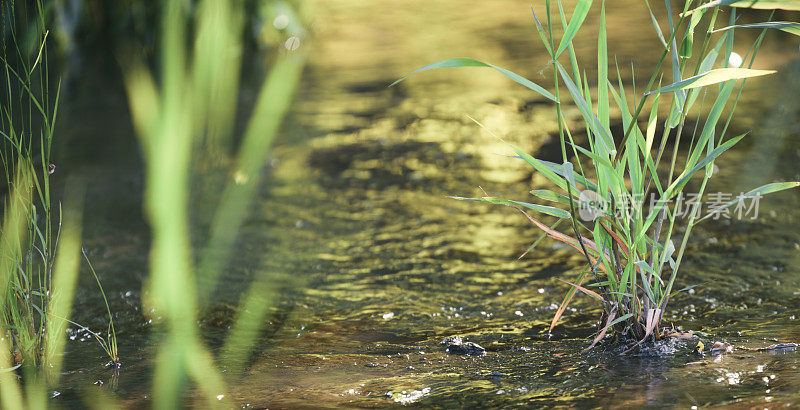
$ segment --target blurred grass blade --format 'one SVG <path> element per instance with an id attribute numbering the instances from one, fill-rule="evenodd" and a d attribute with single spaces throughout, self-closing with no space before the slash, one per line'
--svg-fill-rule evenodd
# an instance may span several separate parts
<path id="1" fill-rule="evenodd" d="M 724 210 L 743 201 L 748 199 L 759 198 L 762 196 L 772 193 L 794 188 L 800 186 L 800 182 L 781 182 L 777 183 L 772 183 L 761 186 L 739 196 L 734 200 L 727 202 L 705 216 L 696 221 L 695 225 L 708 218 L 719 214 Z"/>
<path id="2" fill-rule="evenodd" d="M 6 327 L 5 314 L 10 311 L 15 303 L 14 298 L 9 298 L 13 293 L 4 287 L 14 283 L 11 277 L 22 254 L 22 245 L 27 235 L 27 213 L 30 206 L 32 194 L 31 190 L 26 188 L 31 184 L 31 172 L 28 165 L 21 161 L 17 165 L 14 179 L 10 185 L 12 189 L 10 197 L 5 204 L 2 229 L 0 231 L 0 282 L 3 286 L 0 290 L 0 311 L 4 315 L 0 320 L 0 405 L 6 409 L 25 408 L 18 377 L 10 359 L 14 357 L 12 347 L 7 342 L 12 339 L 5 335 L 12 330 Z M 16 323 L 12 322 L 7 325 L 12 326 Z"/>
<path id="3" fill-rule="evenodd" d="M 25 408 L 25 404 L 23 400 L 22 391 L 19 383 L 19 379 L 16 373 L 17 366 L 13 366 L 10 359 L 14 356 L 7 354 L 13 350 L 7 343 L 8 338 L 2 337 L 0 340 L 0 406 L 4 409 L 20 409 Z M 0 334 L 5 335 L 8 330 L 0 326 Z"/>
<path id="4" fill-rule="evenodd" d="M 557 98 L 552 94 L 540 86 L 511 71 L 472 59 L 468 58 L 454 58 L 442 61 L 427 65 L 412 72 L 402 77 L 388 86 L 394 86 L 412 75 L 423 71 L 440 68 L 478 67 L 488 67 L 494 69 L 514 81 L 536 92 L 553 101 L 558 102 Z"/>
<path id="5" fill-rule="evenodd" d="M 131 114 L 133 125 L 140 142 L 143 147 L 143 152 L 146 158 L 150 153 L 150 140 L 147 136 L 155 132 L 154 127 L 156 126 L 158 117 L 160 110 L 160 100 L 159 92 L 152 77 L 143 64 L 138 61 L 128 61 L 123 64 L 124 81 L 127 93 L 129 95 L 128 104 Z"/>
<path id="6" fill-rule="evenodd" d="M 260 170 L 287 111 L 303 70 L 305 58 L 300 52 L 279 57 L 263 85 L 239 151 L 234 173 L 225 187 L 212 222 L 211 236 L 202 254 L 198 268 L 200 291 L 205 301 L 216 288 L 218 278 L 228 260 L 241 226 L 248 214 L 253 195 L 260 179 Z"/>
<path id="7" fill-rule="evenodd" d="M 57 252 L 58 256 L 55 263 L 53 279 L 51 300 L 48 307 L 47 315 L 48 325 L 46 329 L 46 355 L 49 365 L 48 370 L 53 381 L 57 381 L 60 376 L 66 339 L 65 328 L 68 322 L 65 318 L 70 318 L 81 258 L 81 232 L 84 188 L 81 182 L 68 184 L 63 215 L 63 229 L 59 236 Z"/>
<path id="8" fill-rule="evenodd" d="M 649 95 L 658 92 L 662 93 L 694 88 L 720 83 L 726 81 L 761 76 L 776 73 L 776 70 L 762 70 L 739 68 L 721 68 L 706 72 L 666 86 L 646 94 Z"/>
<path id="9" fill-rule="evenodd" d="M 576 6 L 572 16 L 555 54 L 555 58 L 556 60 L 567 47 L 577 33 L 586 17 L 592 4 L 592 0 L 579 0 Z"/>
<path id="10" fill-rule="evenodd" d="M 220 355 L 225 362 L 231 377 L 238 377 L 251 353 L 252 347 L 256 345 L 257 338 L 261 334 L 263 321 L 270 307 L 270 302 L 274 290 L 266 278 L 259 278 L 250 287 L 238 310 L 236 318 Z"/>

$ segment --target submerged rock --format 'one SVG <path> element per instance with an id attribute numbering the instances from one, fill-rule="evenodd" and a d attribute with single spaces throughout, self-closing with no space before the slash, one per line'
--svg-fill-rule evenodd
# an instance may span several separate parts
<path id="1" fill-rule="evenodd" d="M 446 352 L 452 354 L 477 356 L 484 355 L 486 352 L 485 348 L 473 342 L 465 342 L 460 336 L 446 337 L 441 343 L 442 345 L 446 347 Z"/>

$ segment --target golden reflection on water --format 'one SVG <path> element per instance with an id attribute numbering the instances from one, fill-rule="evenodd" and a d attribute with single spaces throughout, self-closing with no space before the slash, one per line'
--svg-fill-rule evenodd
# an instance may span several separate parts
<path id="1" fill-rule="evenodd" d="M 300 131 L 275 148 L 274 197 L 261 206 L 266 214 L 301 198 L 309 205 L 290 212 L 311 227 L 297 229 L 305 239 L 299 242 L 316 270 L 307 272 L 302 294 L 274 344 L 261 353 L 233 395 L 253 404 L 287 406 L 383 406 L 428 388 L 436 403 L 463 405 L 491 396 L 495 405 L 514 403 L 580 403 L 580 397 L 603 397 L 605 405 L 640 405 L 666 399 L 689 403 L 683 393 L 703 388 L 679 383 L 636 381 L 646 377 L 690 378 L 697 385 L 716 374 L 716 369 L 694 370 L 663 363 L 631 373 L 623 368 L 607 368 L 605 359 L 556 359 L 554 353 L 578 353 L 591 332 L 592 305 L 580 299 L 558 329 L 561 339 L 548 342 L 543 332 L 566 287 L 552 279 L 557 275 L 572 279 L 582 261 L 573 252 L 546 242 L 526 260 L 515 259 L 539 234 L 511 210 L 455 201 L 446 195 L 480 196 L 480 186 L 491 195 L 528 199 L 528 190 L 545 185 L 523 162 L 497 154 L 509 154 L 507 148 L 465 116 L 477 117 L 488 129 L 525 151 L 536 152 L 551 143 L 556 130 L 552 107 L 537 95 L 488 69 L 439 70 L 420 74 L 392 88 L 385 87 L 395 79 L 423 65 L 451 57 L 474 57 L 514 71 L 546 86 L 552 81 L 552 67 L 547 64 L 526 2 L 514 0 L 474 1 L 412 0 L 401 2 L 329 0 L 319 2 L 318 34 L 303 87 L 295 104 L 293 121 Z M 658 49 L 658 42 L 641 1 L 607 1 L 610 49 L 619 60 L 627 80 L 631 60 L 645 72 L 659 57 L 641 51 Z M 483 359 L 445 355 L 437 341 L 455 333 L 479 342 L 490 351 Z M 592 12 L 575 46 L 592 77 L 598 15 Z M 741 288 L 719 290 L 720 315 L 729 315 Z M 792 57 L 768 47 L 758 64 L 775 65 Z M 743 95 L 743 106 L 752 107 L 764 97 L 757 90 L 768 81 L 763 79 Z M 690 279 L 731 273 L 728 267 L 710 273 L 708 266 Z M 613 395 L 619 379 L 634 385 L 624 395 Z M 576 109 L 567 107 L 565 113 L 576 129 L 581 126 Z M 732 393 L 715 391 L 712 401 L 727 399 Z M 713 254 L 713 267 L 732 263 Z M 715 230 L 699 231 L 699 242 L 708 239 Z M 749 126 L 755 121 L 745 115 L 738 127 Z M 740 170 L 732 166 L 724 174 L 734 178 Z M 796 262 L 798 256 L 786 254 L 781 259 Z M 709 305 L 699 297 L 691 303 Z"/>

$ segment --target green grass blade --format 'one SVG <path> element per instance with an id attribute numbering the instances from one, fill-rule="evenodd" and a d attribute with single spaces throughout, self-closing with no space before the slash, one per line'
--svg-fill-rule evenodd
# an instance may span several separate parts
<path id="1" fill-rule="evenodd" d="M 710 140 L 713 144 L 715 129 L 724 108 L 736 83 L 732 81 L 725 84 L 720 91 L 710 111 L 706 116 L 706 119 L 697 144 L 693 148 L 687 163 L 686 167 L 692 167 L 698 159 L 704 147 L 707 147 Z"/>
<path id="2" fill-rule="evenodd" d="M 617 318 L 604 326 L 605 327 L 600 330 L 601 333 L 605 331 L 616 324 L 624 321 L 634 316 L 633 315 L 632 313 L 629 313 L 624 315 Z"/>
<path id="3" fill-rule="evenodd" d="M 653 13 L 650 5 L 648 0 L 644 0 L 646 5 L 651 19 L 651 22 L 662 45 L 665 49 L 667 47 L 667 43 L 664 37 L 660 26 Z"/>
<path id="4" fill-rule="evenodd" d="M 423 71 L 440 68 L 480 67 L 488 67 L 494 69 L 514 81 L 536 92 L 553 101 L 558 102 L 556 97 L 542 87 L 519 75 L 510 71 L 493 65 L 468 58 L 452 58 L 427 65 L 416 70 L 402 77 L 388 86 L 394 86 L 412 75 Z"/>
<path id="5" fill-rule="evenodd" d="M 793 35 L 800 36 L 800 23 L 792 22 L 762 22 L 764 23 L 759 23 L 739 25 L 730 26 L 715 30 L 711 31 L 714 33 L 729 30 L 731 29 L 744 28 L 777 29 Z"/>
<path id="6" fill-rule="evenodd" d="M 547 50 L 548 54 L 552 56 L 552 50 L 549 42 L 547 39 L 547 35 L 545 31 L 532 6 L 531 5 L 531 10 L 534 20 L 536 28 L 542 42 Z"/>
<path id="7" fill-rule="evenodd" d="M 795 188 L 800 186 L 800 182 L 780 182 L 778 183 L 772 183 L 761 186 L 739 196 L 735 199 L 724 204 L 705 216 L 697 220 L 694 224 L 699 223 L 704 220 L 720 213 L 724 210 L 745 200 L 755 198 L 759 198 L 764 195 L 789 189 Z"/>
<path id="8" fill-rule="evenodd" d="M 658 90 L 650 92 L 647 95 L 657 92 L 665 93 L 701 87 L 716 84 L 727 81 L 767 75 L 778 72 L 774 70 L 762 70 L 739 68 L 722 68 L 709 71 L 666 86 Z"/>
<path id="9" fill-rule="evenodd" d="M 594 192 L 598 192 L 598 185 L 592 181 L 587 179 L 579 174 L 575 174 L 574 177 L 576 182 L 584 187 L 584 188 Z M 546 167 L 555 174 L 561 177 L 564 177 L 562 168 L 561 164 L 554 163 L 549 161 L 535 159 L 540 163 Z M 509 157 L 526 160 L 520 156 L 510 156 Z M 573 188 L 575 192 L 579 191 L 576 185 Z M 566 191 L 566 185 L 560 186 Z"/>
<path id="10" fill-rule="evenodd" d="M 595 192 L 597 192 L 598 188 L 597 184 L 587 179 L 581 175 L 575 173 L 574 177 L 576 183 L 581 184 L 585 188 Z M 549 161 L 541 160 L 539 161 L 559 176 L 564 177 L 562 166 L 558 164 Z M 574 187 L 575 191 L 577 191 L 577 187 Z"/>
<path id="11" fill-rule="evenodd" d="M 740 7 L 744 8 L 767 9 L 800 10 L 800 0 L 715 0 L 712 1 L 685 13 L 686 14 L 694 13 L 700 10 L 721 6 Z"/>
<path id="12" fill-rule="evenodd" d="M 676 90 L 673 97 L 674 101 L 674 106 L 667 121 L 667 128 L 675 128 L 680 122 L 681 117 L 686 97 L 686 92 L 682 90 Z M 679 83 L 682 79 L 682 69 L 681 62 L 675 37 L 674 36 L 671 42 L 672 46 L 672 61 L 671 59 L 673 83 Z"/>
<path id="13" fill-rule="evenodd" d="M 599 120 L 590 109 L 581 92 L 560 64 L 555 63 L 559 72 L 573 99 L 582 114 L 584 119 L 588 124 L 594 134 L 599 137 L 602 142 L 602 149 L 601 154 L 613 156 L 617 153 L 614 147 L 614 142 L 609 130 L 602 125 Z"/>
<path id="14" fill-rule="evenodd" d="M 536 25 L 536 32 L 539 33 L 539 39 L 541 39 L 544 46 L 547 51 L 547 55 L 553 56 L 553 51 L 550 47 L 550 43 L 547 39 L 547 34 L 544 30 L 544 28 L 541 21 L 539 21 L 539 17 L 536 17 L 536 13 L 533 9 L 533 6 L 531 6 L 531 12 L 533 15 L 533 20 Z"/>
<path id="15" fill-rule="evenodd" d="M 493 204 L 511 206 L 521 206 L 542 213 L 560 218 L 567 219 L 571 217 L 568 211 L 549 206 L 534 204 L 523 202 L 510 200 L 494 197 L 471 198 L 451 196 L 449 198 L 453 199 L 471 201 Z"/>
<path id="16" fill-rule="evenodd" d="M 508 146 L 522 159 L 547 178 L 547 179 L 561 188 L 565 191 L 568 191 L 565 180 L 558 176 L 556 172 L 542 162 L 505 141 L 494 133 L 473 117 L 466 115 L 470 119 L 493 136 Z"/>
<path id="17" fill-rule="evenodd" d="M 562 204 L 569 205 L 570 202 L 568 197 L 550 190 L 540 189 L 542 190 L 533 190 L 529 193 L 541 199 L 553 202 L 561 203 Z"/>
<path id="18" fill-rule="evenodd" d="M 655 295 L 646 276 L 646 272 L 651 274 L 656 277 L 658 276 L 650 266 L 644 261 L 638 261 L 633 264 L 640 268 L 639 272 L 641 277 L 642 286 L 646 294 L 650 298 L 651 302 L 656 300 Z"/>
<path id="19" fill-rule="evenodd" d="M 713 67 L 718 57 L 720 51 L 727 38 L 727 34 L 720 38 L 714 48 L 706 54 L 698 69 L 697 73 L 702 73 L 709 72 Z M 687 114 L 696 101 L 701 87 L 691 89 L 689 93 L 687 100 L 685 111 Z"/>
<path id="20" fill-rule="evenodd" d="M 567 47 L 577 33 L 587 15 L 592 3 L 592 0 L 579 0 L 571 18 L 569 24 L 565 30 L 564 34 L 555 54 L 555 58 L 556 60 Z M 560 0 L 559 1 L 560 6 Z"/>
<path id="21" fill-rule="evenodd" d="M 643 153 L 646 157 L 651 158 L 651 152 L 655 136 L 656 129 L 657 125 L 658 115 L 658 105 L 660 98 L 661 93 L 656 93 L 651 109 L 646 130 L 646 145 L 645 150 Z"/>
<path id="22" fill-rule="evenodd" d="M 518 257 L 518 259 L 522 259 L 526 255 L 532 251 L 548 236 L 546 232 L 544 232 Z M 550 226 L 550 230 L 555 230 L 558 226 L 565 219 L 558 219 L 554 224 Z"/>
<path id="23" fill-rule="evenodd" d="M 563 174 L 564 178 L 569 182 L 570 186 L 575 186 L 575 180 L 574 169 L 572 163 L 568 162 L 564 162 L 563 166 L 562 164 Z"/>
<path id="24" fill-rule="evenodd" d="M 605 0 L 601 4 L 601 10 L 598 37 L 597 66 L 598 71 L 597 94 L 598 101 L 597 106 L 597 115 L 600 122 L 604 127 L 609 128 L 610 124 L 609 113 L 608 78 L 608 67 L 607 40 L 605 10 Z"/>
<path id="25" fill-rule="evenodd" d="M 683 58 L 691 58 L 692 54 L 692 50 L 694 41 L 694 32 L 696 27 L 702 19 L 703 15 L 702 11 L 691 15 L 689 26 L 687 27 L 685 35 L 680 47 L 679 55 Z"/>
<path id="26" fill-rule="evenodd" d="M 84 186 L 73 183 L 67 191 L 67 197 L 65 201 L 63 229 L 57 248 L 58 257 L 55 262 L 52 287 L 53 291 L 46 315 L 48 323 L 46 330 L 46 354 L 49 373 L 56 380 L 60 377 L 66 339 L 65 328 L 72 309 L 74 293 L 76 288 L 81 257 L 81 234 Z"/>
<path id="27" fill-rule="evenodd" d="M 732 147 L 748 134 L 743 134 L 725 142 L 707 154 L 708 155 L 690 169 L 683 172 L 669 187 L 666 191 L 667 199 L 671 198 L 686 184 L 693 174 L 708 164 L 724 152 Z"/>

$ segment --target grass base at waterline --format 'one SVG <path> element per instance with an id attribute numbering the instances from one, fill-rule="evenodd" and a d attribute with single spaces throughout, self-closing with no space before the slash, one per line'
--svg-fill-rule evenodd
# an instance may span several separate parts
<path id="1" fill-rule="evenodd" d="M 686 0 L 682 13 L 676 15 L 666 6 L 668 32 L 663 31 L 648 3 L 644 2 L 662 47 L 651 55 L 657 62 L 643 89 L 634 82 L 626 90 L 615 60 L 616 80 L 609 72 L 605 2 L 601 2 L 597 39 L 597 80 L 588 78 L 578 62 L 572 43 L 592 7 L 592 0 L 579 0 L 568 22 L 561 1 L 545 1 L 546 26 L 533 13 L 533 20 L 545 50 L 550 57 L 554 88 L 549 90 L 509 70 L 468 58 L 454 58 L 427 65 L 394 82 L 393 86 L 415 73 L 437 68 L 488 67 L 553 102 L 559 129 L 561 163 L 540 160 L 506 143 L 516 160 L 523 160 L 558 189 L 537 189 L 530 192 L 538 202 L 484 196 L 477 198 L 453 197 L 457 199 L 508 206 L 518 211 L 543 232 L 525 253 L 535 248 L 546 236 L 577 250 L 587 264 L 571 281 L 558 279 L 571 286 L 550 323 L 551 332 L 578 292 L 599 302 L 603 310 L 600 328 L 589 349 L 613 331 L 619 341 L 628 337 L 637 341 L 629 350 L 649 340 L 665 339 L 660 330 L 668 303 L 680 290 L 673 289 L 694 225 L 754 198 L 799 186 L 799 182 L 777 182 L 758 187 L 716 207 L 711 214 L 701 215 L 699 206 L 690 208 L 686 222 L 679 220 L 675 203 L 692 179 L 700 179 L 697 195 L 702 199 L 718 158 L 747 136 L 726 137 L 727 131 L 746 78 L 768 75 L 776 71 L 751 69 L 767 29 L 793 27 L 797 23 L 776 24 L 769 22 L 747 27 L 763 29 L 744 56 L 733 60 L 736 8 L 730 9 L 728 25 L 717 29 L 720 6 L 693 8 L 695 2 Z M 568 97 L 581 116 L 587 143 L 578 145 L 563 112 Z M 590 206 L 592 215 L 587 219 L 578 214 L 587 194 L 603 207 Z M 617 106 L 623 126 L 616 136 L 612 131 L 611 101 Z M 689 134 L 684 132 L 689 116 L 702 118 Z M 537 213 L 558 219 L 550 227 L 538 219 Z M 641 199 L 654 192 L 655 202 L 648 210 L 649 202 Z M 559 40 L 554 37 L 554 30 L 563 34 Z M 703 41 L 695 41 L 695 31 Z M 477 120 L 472 121 L 492 133 Z M 682 235 L 677 228 L 685 225 Z M 731 61 L 741 61 L 734 68 Z"/>

